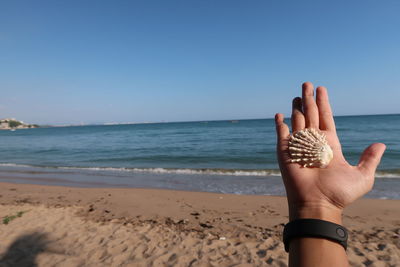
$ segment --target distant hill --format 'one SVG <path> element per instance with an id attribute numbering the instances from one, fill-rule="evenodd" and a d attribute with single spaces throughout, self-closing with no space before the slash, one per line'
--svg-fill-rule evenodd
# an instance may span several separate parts
<path id="1" fill-rule="evenodd" d="M 8 130 L 21 129 L 34 128 L 38 128 L 39 126 L 35 124 L 27 124 L 22 121 L 17 120 L 13 118 L 8 118 L 4 119 L 1 119 L 0 122 L 0 130 Z"/>

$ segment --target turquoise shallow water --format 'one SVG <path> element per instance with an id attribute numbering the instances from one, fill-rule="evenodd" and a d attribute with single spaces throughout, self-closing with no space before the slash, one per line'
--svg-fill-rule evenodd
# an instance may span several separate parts
<path id="1" fill-rule="evenodd" d="M 66 177 L 66 172 L 80 173 L 81 180 L 90 171 L 91 178 L 89 183 L 101 182 L 112 185 L 113 178 L 106 182 L 104 177 L 124 176 L 126 181 L 134 179 L 150 179 L 148 174 L 164 175 L 163 183 L 167 183 L 171 177 L 188 177 L 193 180 L 210 178 L 214 181 L 225 180 L 229 177 L 242 177 L 248 181 L 269 176 L 279 176 L 275 153 L 275 134 L 274 123 L 272 119 L 258 120 L 222 121 L 146 124 L 95 126 L 61 127 L 17 130 L 13 132 L 0 130 L 0 172 L 14 173 L 38 173 L 58 172 Z M 388 147 L 376 176 L 390 178 L 394 180 L 400 178 L 400 115 L 375 115 L 373 116 L 348 116 L 335 118 L 344 153 L 349 162 L 356 164 L 363 149 L 372 142 L 384 142 Z M 194 190 L 208 190 L 200 186 Z M 78 176 L 74 178 L 79 183 Z M 235 192 L 241 192 L 239 187 Z M 168 185 L 168 189 L 175 186 Z"/>

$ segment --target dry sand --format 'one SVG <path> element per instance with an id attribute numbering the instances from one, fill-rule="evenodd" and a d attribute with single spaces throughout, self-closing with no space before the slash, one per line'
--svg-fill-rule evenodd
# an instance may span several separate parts
<path id="1" fill-rule="evenodd" d="M 0 218 L 25 213 L 6 224 L 0 223 L 0 266 L 258 266 L 287 266 L 287 258 L 281 239 L 283 224 L 287 222 L 287 207 L 285 198 L 266 196 L 249 196 L 147 189 L 92 189 L 0 183 Z M 363 199 L 358 201 L 346 210 L 343 223 L 350 231 L 349 247 L 347 251 L 352 266 L 400 266 L 400 200 L 383 200 Z"/>

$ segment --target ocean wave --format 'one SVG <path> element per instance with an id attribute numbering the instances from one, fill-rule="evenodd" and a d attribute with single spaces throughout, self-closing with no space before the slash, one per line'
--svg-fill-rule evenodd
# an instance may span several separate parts
<path id="1" fill-rule="evenodd" d="M 0 166 L 7 167 L 21 167 L 25 168 L 30 167 L 41 167 L 39 166 L 29 165 L 23 164 L 7 163 L 0 163 Z"/>
<path id="2" fill-rule="evenodd" d="M 107 167 L 84 167 L 62 166 L 45 166 L 9 163 L 0 163 L 0 166 L 7 167 L 34 168 L 54 169 L 67 170 L 99 171 L 108 172 L 122 172 L 145 173 L 168 174 L 176 174 L 199 175 L 215 175 L 238 176 L 281 176 L 279 169 L 228 169 L 206 168 L 199 169 L 187 168 L 141 168 Z M 375 176 L 378 178 L 400 178 L 400 170 L 385 170 L 377 171 Z"/>
<path id="3" fill-rule="evenodd" d="M 98 171 L 114 171 L 135 172 L 146 173 L 169 174 L 175 174 L 206 175 L 220 175 L 243 176 L 280 176 L 279 170 L 249 170 L 227 169 L 200 169 L 178 168 L 126 168 L 104 167 L 57 167 L 60 169 L 64 169 L 77 170 L 75 169 Z"/>
<path id="4" fill-rule="evenodd" d="M 28 165 L 24 164 L 4 163 L 0 163 L 0 166 L 9 167 L 32 168 L 58 169 L 63 170 L 73 170 L 96 171 L 128 172 L 152 173 L 163 174 L 177 174 L 210 175 L 222 175 L 245 176 L 280 176 L 280 170 L 262 170 L 240 169 L 220 169 L 206 168 L 202 169 L 180 168 L 138 168 L 98 167 L 83 167 L 61 166 L 48 166 Z"/>
<path id="5" fill-rule="evenodd" d="M 400 178 L 400 170 L 391 171 L 391 170 L 389 171 L 377 171 L 375 175 L 376 178 Z"/>

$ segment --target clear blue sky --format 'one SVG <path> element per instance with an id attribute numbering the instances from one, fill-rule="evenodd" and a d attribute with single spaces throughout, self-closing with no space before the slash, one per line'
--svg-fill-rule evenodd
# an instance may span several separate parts
<path id="1" fill-rule="evenodd" d="M 289 115 L 291 98 L 298 95 L 301 83 L 306 80 L 328 87 L 335 115 L 400 113 L 400 0 L 379 1 L 280 1 L 276 0 L 264 1 L 169 0 L 151 1 L 0 1 L 0 117 L 12 117 L 33 123 L 82 123 L 168 121 L 261 118 L 272 117 L 277 111 Z"/>

